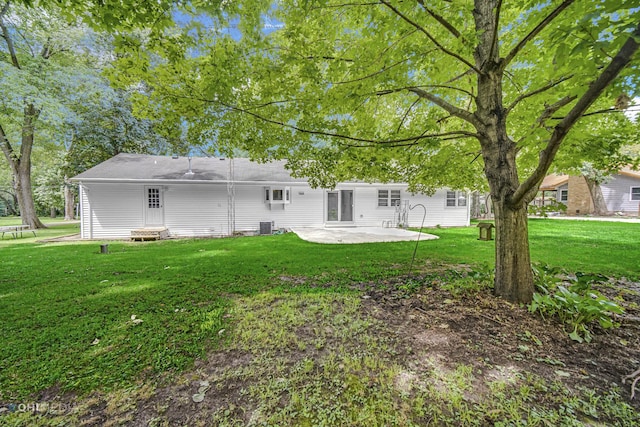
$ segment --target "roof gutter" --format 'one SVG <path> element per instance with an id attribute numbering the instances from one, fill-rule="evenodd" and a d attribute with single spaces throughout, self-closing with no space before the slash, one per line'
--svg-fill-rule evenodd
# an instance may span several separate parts
<path id="1" fill-rule="evenodd" d="M 280 185 L 284 186 L 299 185 L 308 185 L 308 181 L 241 181 L 217 180 L 175 179 L 171 180 L 161 179 L 132 179 L 110 178 L 102 178 L 98 179 L 92 178 L 87 179 L 79 178 L 71 178 L 70 181 L 77 182 L 81 184 L 94 183 L 111 183 L 134 184 L 160 184 L 164 185 L 171 184 L 228 184 L 232 181 L 234 185 Z M 406 183 L 388 183 L 384 184 L 378 183 L 354 182 L 342 182 L 337 185 L 341 187 L 370 186 L 392 186 L 403 187 L 407 185 Z"/>

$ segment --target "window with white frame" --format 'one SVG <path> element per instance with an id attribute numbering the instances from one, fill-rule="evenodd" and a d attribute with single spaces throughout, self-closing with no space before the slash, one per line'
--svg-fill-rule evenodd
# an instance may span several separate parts
<path id="1" fill-rule="evenodd" d="M 560 190 L 560 201 L 563 202 L 567 202 L 568 200 L 568 190 Z"/>
<path id="2" fill-rule="evenodd" d="M 633 201 L 640 201 L 640 187 L 631 187 L 630 192 L 630 200 Z"/>
<path id="3" fill-rule="evenodd" d="M 466 206 L 467 204 L 467 196 L 466 192 L 457 192 L 457 196 L 458 206 Z"/>
<path id="4" fill-rule="evenodd" d="M 446 191 L 446 207 L 463 207 L 467 205 L 467 196 L 466 192 L 458 191 Z"/>
<path id="5" fill-rule="evenodd" d="M 290 204 L 290 196 L 291 194 L 290 187 L 264 187 L 264 194 L 265 202 L 271 204 Z"/>
<path id="6" fill-rule="evenodd" d="M 394 189 L 388 190 L 378 190 L 378 207 L 387 207 L 392 206 L 390 207 L 400 206 L 401 198 L 401 190 L 392 190 Z"/>

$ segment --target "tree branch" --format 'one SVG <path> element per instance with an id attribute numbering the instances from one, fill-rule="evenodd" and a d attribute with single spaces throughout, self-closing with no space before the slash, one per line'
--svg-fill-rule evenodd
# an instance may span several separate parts
<path id="1" fill-rule="evenodd" d="M 460 92 L 465 94 L 469 96 L 471 100 L 475 99 L 475 95 L 471 92 L 465 89 L 453 86 L 445 85 L 419 85 L 417 86 L 403 87 L 391 89 L 386 89 L 377 91 L 371 94 L 379 95 L 378 96 L 390 94 L 412 89 L 435 88 L 439 88 L 452 90 Z"/>
<path id="2" fill-rule="evenodd" d="M 277 100 L 263 103 L 254 105 L 247 107 L 247 110 L 254 110 L 264 108 L 273 105 L 281 104 L 285 104 L 298 101 L 300 100 L 293 98 L 295 99 L 283 100 Z"/>
<path id="3" fill-rule="evenodd" d="M 449 84 L 454 82 L 464 77 L 472 74 L 473 72 L 473 70 L 466 70 L 465 72 L 444 82 L 445 84 Z"/>
<path id="4" fill-rule="evenodd" d="M 573 101 L 578 97 L 574 95 L 572 96 L 566 96 L 561 99 L 555 103 L 550 105 L 546 105 L 544 110 L 537 120 L 537 122 L 541 125 L 557 111 L 563 107 L 567 105 Z"/>
<path id="5" fill-rule="evenodd" d="M 47 37 L 47 39 L 42 48 L 40 55 L 43 59 L 49 59 L 52 53 L 52 50 L 50 46 L 51 41 L 51 37 Z"/>
<path id="6" fill-rule="evenodd" d="M 520 102 L 525 99 L 536 95 L 546 91 L 574 77 L 573 73 L 572 75 L 567 76 L 563 77 L 555 81 L 550 82 L 547 84 L 537 89 L 519 96 L 507 107 L 506 112 L 507 114 Z"/>
<path id="7" fill-rule="evenodd" d="M 607 109 L 603 109 L 583 114 L 581 117 L 587 117 L 600 114 L 617 113 L 623 113 L 623 110 L 621 110 L 614 108 L 609 108 Z M 551 117 L 551 119 L 556 120 L 562 120 L 566 117 Z"/>
<path id="8" fill-rule="evenodd" d="M 436 38 L 431 35 L 426 29 L 415 22 L 389 3 L 387 0 L 380 0 L 382 4 L 386 6 L 406 22 L 414 27 L 419 31 L 426 35 L 429 40 L 437 46 L 439 50 L 463 63 L 478 74 L 482 74 L 483 73 L 470 62 L 461 56 L 447 49 L 438 42 Z"/>
<path id="9" fill-rule="evenodd" d="M 352 63 L 355 62 L 353 59 L 347 58 L 342 58 L 331 56 L 300 56 L 302 59 L 313 60 L 322 59 L 327 60 L 340 61 Z"/>
<path id="10" fill-rule="evenodd" d="M 418 0 L 418 3 L 424 8 L 427 13 L 435 19 L 442 25 L 452 34 L 457 38 L 461 38 L 461 34 L 456 28 L 440 15 L 437 14 L 426 6 L 423 0 Z"/>
<path id="11" fill-rule="evenodd" d="M 481 125 L 477 118 L 473 114 L 466 110 L 457 107 L 451 104 L 439 97 L 421 89 L 418 87 L 408 87 L 401 90 L 407 90 L 414 93 L 420 97 L 428 100 L 437 105 L 452 115 L 470 123 L 477 128 Z"/>
<path id="12" fill-rule="evenodd" d="M 31 102 L 24 107 L 22 131 L 22 141 L 20 147 L 20 158 L 29 162 L 30 162 L 34 136 L 35 132 L 35 123 L 41 113 Z"/>
<path id="13" fill-rule="evenodd" d="M 493 56 L 498 45 L 499 22 L 500 18 L 502 4 L 502 0 L 498 0 L 498 3 L 496 7 L 495 25 L 493 29 L 491 49 L 490 50 L 489 58 L 493 58 Z"/>
<path id="14" fill-rule="evenodd" d="M 12 146 L 11 145 L 5 132 L 0 124 L 0 147 L 9 165 L 12 170 L 12 172 L 17 173 L 17 165 L 18 159 Z"/>
<path id="15" fill-rule="evenodd" d="M 392 64 L 377 71 L 368 75 L 367 75 L 350 80 L 342 81 L 334 83 L 336 85 L 340 85 L 352 83 L 368 79 L 375 76 L 383 73 L 391 69 L 392 68 L 397 66 L 410 60 L 407 58 Z"/>
<path id="16" fill-rule="evenodd" d="M 418 145 L 421 139 L 435 139 L 442 141 L 458 140 L 462 138 L 477 138 L 477 135 L 469 132 L 459 132 L 452 132 L 433 134 L 424 133 L 406 142 L 370 141 L 370 143 L 365 145 L 345 144 L 348 148 L 372 148 L 378 146 L 383 145 L 387 148 L 391 148 L 408 147 Z"/>
<path id="17" fill-rule="evenodd" d="M 399 132 L 401 128 L 413 107 L 419 103 L 421 99 L 422 98 L 417 98 L 408 108 L 402 118 L 396 130 L 396 132 Z"/>
<path id="18" fill-rule="evenodd" d="M 351 3 L 330 4 L 332 5 L 316 6 L 311 8 L 311 10 L 330 9 L 332 9 L 346 7 L 370 6 L 377 6 L 380 4 L 378 0 L 374 2 Z"/>
<path id="19" fill-rule="evenodd" d="M 10 1 L 7 1 L 0 12 L 0 28 L 2 31 L 3 38 L 5 39 L 7 46 L 11 59 L 12 64 L 16 69 L 21 69 L 21 67 L 16 54 L 14 45 L 10 34 L 6 26 L 4 21 L 4 17 L 8 10 L 10 5 Z"/>
<path id="20" fill-rule="evenodd" d="M 538 187 L 548 170 L 562 142 L 572 127 L 583 115 L 586 111 L 630 62 L 640 46 L 636 39 L 640 37 L 640 23 L 626 41 L 619 51 L 609 64 L 595 80 L 591 83 L 586 91 L 560 123 L 556 125 L 547 145 L 541 152 L 538 165 L 528 179 L 520 185 L 511 198 L 511 204 L 516 205 L 535 196 Z"/>
<path id="21" fill-rule="evenodd" d="M 190 97 L 190 99 L 197 99 L 202 102 L 209 103 L 217 103 L 232 111 L 243 113 L 262 121 L 275 125 L 308 134 L 322 136 L 360 143 L 366 143 L 370 145 L 362 145 L 344 144 L 349 146 L 362 148 L 379 145 L 398 146 L 402 146 L 415 144 L 422 139 L 430 139 L 444 137 L 451 137 L 450 139 L 465 137 L 472 137 L 477 138 L 478 136 L 474 133 L 466 131 L 456 131 L 440 133 L 426 134 L 403 138 L 384 140 L 375 140 L 367 138 L 361 138 L 343 134 L 307 129 L 263 116 L 252 111 L 217 100 L 213 101 L 207 99 Z M 393 144 L 401 144 L 410 142 L 413 144 L 397 145 Z"/>
<path id="22" fill-rule="evenodd" d="M 557 7 L 535 27 L 517 44 L 501 62 L 502 69 L 504 69 L 517 55 L 526 45 L 526 44 L 532 40 L 545 28 L 563 11 L 572 4 L 575 0 L 565 0 Z"/>

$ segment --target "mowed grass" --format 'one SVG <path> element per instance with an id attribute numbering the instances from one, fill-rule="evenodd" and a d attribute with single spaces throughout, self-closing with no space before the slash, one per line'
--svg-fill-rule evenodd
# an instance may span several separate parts
<path id="1" fill-rule="evenodd" d="M 378 282 L 407 273 L 416 242 L 351 245 L 320 245 L 303 241 L 293 234 L 238 238 L 181 240 L 141 243 L 109 241 L 110 254 L 100 254 L 100 242 L 64 243 L 37 243 L 41 235 L 70 234 L 77 231 L 77 225 L 64 225 L 40 232 L 38 238 L 0 240 L 0 403 L 34 400 L 50 391 L 83 395 L 95 391 L 107 393 L 127 389 L 150 379 L 168 381 L 211 350 L 239 348 L 243 351 L 277 348 L 285 338 L 262 334 L 252 327 L 261 323 L 254 314 L 273 306 L 274 295 L 301 295 L 304 301 L 294 300 L 302 307 L 314 306 L 331 307 L 330 299 L 350 308 L 331 314 L 331 329 L 364 327 L 355 312 L 352 297 L 360 298 L 352 285 L 362 282 Z M 531 220 L 530 239 L 533 261 L 572 270 L 638 278 L 640 224 L 576 221 Z M 439 236 L 440 240 L 420 242 L 414 267 L 421 270 L 428 263 L 492 264 L 494 242 L 477 241 L 477 227 L 424 230 Z M 372 338 L 370 353 L 354 349 L 354 361 L 334 351 L 340 368 L 330 368 L 337 374 L 347 366 L 367 362 L 375 372 L 376 348 L 387 350 Z M 233 337 L 223 331 L 239 312 L 249 320 Z M 288 312 L 287 325 L 306 324 L 301 308 Z M 322 330 L 313 343 L 294 343 L 301 346 L 324 346 Z M 353 334 L 345 329 L 345 345 Z M 266 384 L 265 394 L 278 385 Z M 311 369 L 301 361 L 300 370 Z"/>
<path id="2" fill-rule="evenodd" d="M 59 386 L 64 390 L 84 392 L 99 388 L 109 389 L 129 384 L 142 373 L 179 371 L 204 354 L 205 349 L 215 346 L 224 311 L 232 295 L 250 295 L 288 283 L 284 276 L 313 277 L 314 293 L 329 285 L 335 290 L 347 292 L 346 284 L 401 274 L 403 269 L 388 267 L 409 260 L 412 246 L 405 243 L 383 245 L 323 246 L 302 241 L 293 234 L 279 236 L 201 240 L 185 240 L 143 243 L 109 242 L 109 254 L 100 254 L 100 242 L 69 244 L 6 243 L 1 247 L 0 298 L 0 333 L 3 343 L 0 347 L 0 390 L 4 401 L 22 399 L 48 387 Z M 143 323 L 132 322 L 133 315 Z M 305 285 L 300 291 L 310 291 Z"/>
<path id="3" fill-rule="evenodd" d="M 635 278 L 640 277 L 640 265 L 638 261 L 640 254 L 640 223 L 614 222 L 604 222 L 580 220 L 529 219 L 529 239 L 532 262 L 565 268 L 570 271 L 577 271 Z M 478 228 L 471 227 L 425 230 L 429 233 L 440 236 L 440 240 L 425 242 L 418 251 L 422 256 L 463 263 L 494 265 L 494 242 L 478 241 Z"/>

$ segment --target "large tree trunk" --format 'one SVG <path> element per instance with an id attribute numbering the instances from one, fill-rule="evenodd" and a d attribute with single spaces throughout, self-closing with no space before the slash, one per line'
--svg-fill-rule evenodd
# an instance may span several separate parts
<path id="1" fill-rule="evenodd" d="M 509 206 L 505 203 L 494 199 L 493 203 L 496 227 L 495 258 L 496 265 L 495 272 L 494 293 L 499 296 L 509 301 L 527 303 L 532 300 L 534 289 L 533 275 L 531 265 L 528 238 L 528 220 L 526 203 L 514 208 Z"/>
<path id="2" fill-rule="evenodd" d="M 71 186 L 68 181 L 68 177 L 65 175 L 64 196 L 65 207 L 65 211 L 64 219 L 68 221 L 75 219 L 75 198 L 73 190 Z"/>
<path id="3" fill-rule="evenodd" d="M 517 149 L 515 144 L 506 136 L 506 129 L 503 123 L 499 123 L 492 131 L 486 134 L 492 138 L 483 141 L 483 156 L 485 163 L 485 171 L 491 190 L 491 197 L 496 229 L 494 294 L 509 301 L 519 303 L 528 303 L 532 300 L 534 288 L 533 276 L 530 257 L 528 237 L 528 215 L 527 205 L 532 197 L 529 196 L 517 202 L 513 202 L 513 196 L 519 185 L 517 170 L 515 166 Z M 528 194 L 536 194 L 532 191 Z"/>
<path id="4" fill-rule="evenodd" d="M 532 300 L 534 287 L 528 242 L 527 209 L 527 200 L 513 201 L 513 197 L 520 185 L 516 163 L 517 145 L 508 135 L 506 122 L 507 112 L 503 104 L 502 71 L 500 67 L 499 48 L 490 30 L 496 27 L 494 8 L 494 2 L 477 1 L 474 12 L 477 28 L 483 31 L 475 53 L 476 64 L 482 71 L 478 76 L 478 93 L 475 100 L 477 107 L 474 117 L 477 119 L 474 124 L 477 130 L 484 162 L 484 171 L 489 184 L 494 214 L 496 229 L 495 251 L 496 257 L 494 287 L 494 294 L 512 302 L 528 303 Z M 532 199 L 529 192 L 527 199 Z"/>
<path id="5" fill-rule="evenodd" d="M 10 167 L 14 181 L 13 183 L 23 225 L 27 225 L 31 228 L 46 228 L 37 215 L 33 198 L 31 179 L 31 154 L 34 142 L 35 123 L 41 112 L 32 104 L 26 104 L 24 110 L 20 154 L 18 155 L 10 143 L 7 136 L 1 126 L 0 129 L 0 147 Z"/>
<path id="6" fill-rule="evenodd" d="M 600 185 L 594 180 L 590 179 L 585 176 L 585 180 L 591 196 L 593 202 L 594 208 L 594 214 L 600 216 L 606 216 L 610 214 L 605 200 L 604 199 Z"/>
<path id="7" fill-rule="evenodd" d="M 31 179 L 31 168 L 30 159 L 21 159 L 16 162 L 18 163 L 17 174 L 15 177 L 14 186 L 18 200 L 19 207 L 22 224 L 34 229 L 46 228 L 42 222 L 38 218 L 33 198 Z"/>

